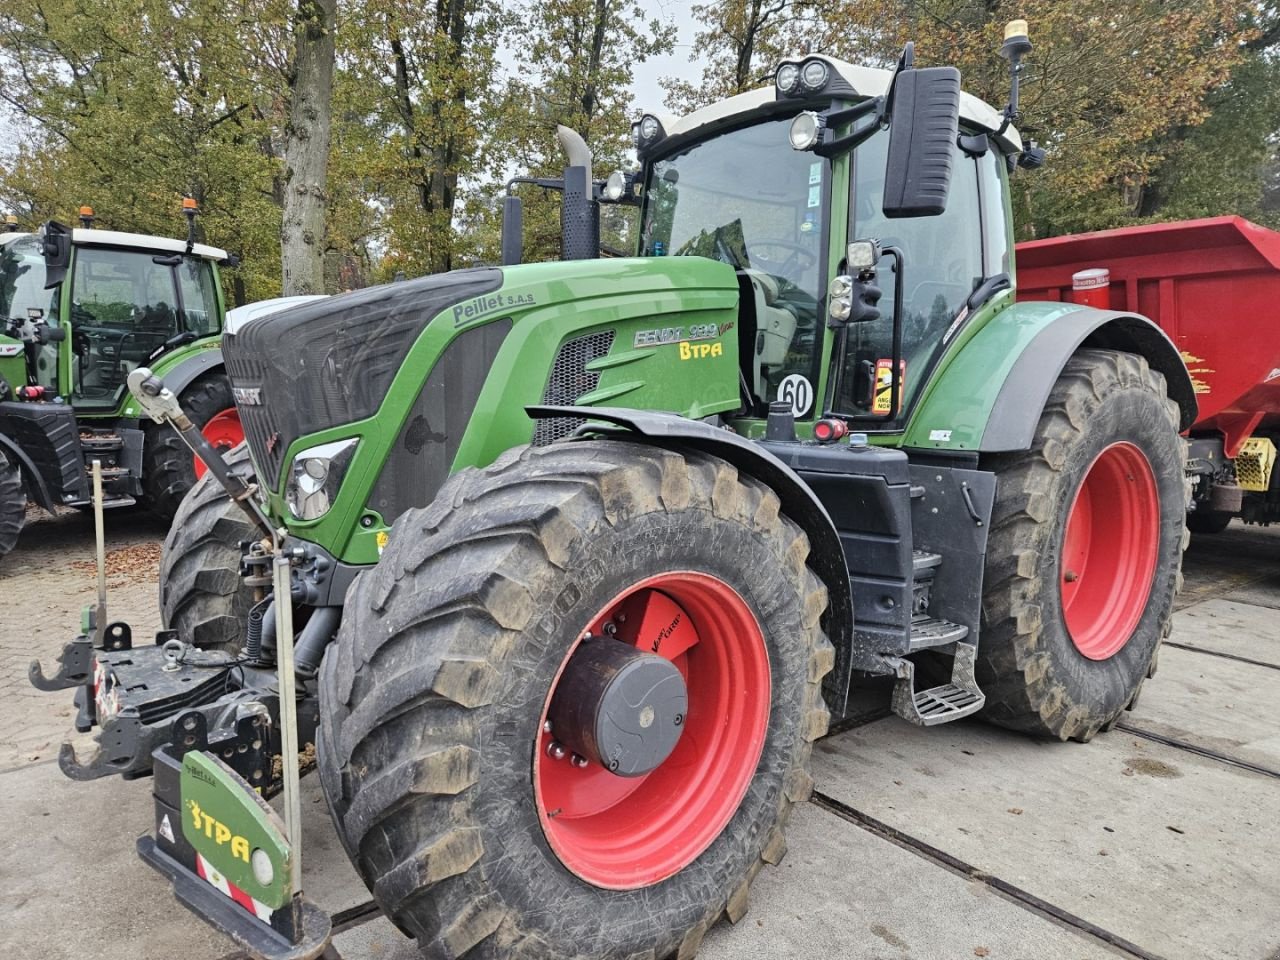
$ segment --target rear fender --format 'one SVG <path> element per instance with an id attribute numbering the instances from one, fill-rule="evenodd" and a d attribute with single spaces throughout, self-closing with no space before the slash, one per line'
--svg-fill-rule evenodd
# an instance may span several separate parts
<path id="1" fill-rule="evenodd" d="M 1036 428 L 1052 387 L 1072 354 L 1087 348 L 1119 350 L 1141 355 L 1165 378 L 1169 395 L 1180 407 L 1180 431 L 1194 423 L 1198 409 L 1191 378 L 1174 344 L 1157 325 L 1140 315 L 1057 303 L 1017 303 L 998 313 L 955 350 L 939 368 L 904 436 L 905 447 L 996 452 L 1028 449 L 1034 441 Z"/>
<path id="2" fill-rule="evenodd" d="M 180 397 L 184 390 L 197 380 L 211 374 L 225 373 L 225 365 L 220 347 L 213 347 L 198 350 L 193 353 L 187 353 L 179 360 L 171 365 L 164 362 L 166 358 L 161 358 L 152 370 L 163 379 L 165 384 L 175 395 Z M 121 412 L 121 417 L 146 418 L 136 399 L 129 395 Z"/>
<path id="3" fill-rule="evenodd" d="M 828 588 L 828 603 L 823 625 L 836 650 L 836 666 L 825 682 L 829 704 L 838 715 L 844 714 L 849 688 L 854 621 L 848 571 L 837 530 L 829 514 L 806 484 L 784 463 L 757 444 L 723 428 L 671 414 L 619 408 L 592 407 L 532 406 L 525 408 L 533 419 L 570 416 L 604 422 L 623 429 L 608 431 L 614 438 L 625 439 L 629 433 L 648 442 L 673 449 L 691 449 L 717 457 L 771 488 L 780 497 L 782 511 L 802 528 L 810 541 L 809 565 Z"/>

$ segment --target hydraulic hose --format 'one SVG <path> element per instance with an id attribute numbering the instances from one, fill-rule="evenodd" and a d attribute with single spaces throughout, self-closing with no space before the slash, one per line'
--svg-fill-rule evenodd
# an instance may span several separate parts
<path id="1" fill-rule="evenodd" d="M 341 618 L 341 606 L 316 607 L 299 637 L 294 648 L 295 672 L 298 676 L 308 679 L 314 677 L 319 668 L 325 648 L 334 636 Z"/>

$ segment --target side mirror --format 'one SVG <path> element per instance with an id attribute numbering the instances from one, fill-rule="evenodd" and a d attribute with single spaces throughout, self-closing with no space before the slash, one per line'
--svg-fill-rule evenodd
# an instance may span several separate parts
<path id="1" fill-rule="evenodd" d="M 43 225 L 41 232 L 41 250 L 45 263 L 46 276 L 45 289 L 52 288 L 63 281 L 70 264 L 71 238 L 69 229 L 56 221 L 49 221 Z"/>
<path id="2" fill-rule="evenodd" d="M 522 202 L 519 197 L 509 194 L 503 198 L 503 212 L 501 230 L 501 264 L 506 265 L 518 265 L 522 258 L 523 230 L 523 219 Z"/>
<path id="3" fill-rule="evenodd" d="M 951 178 L 954 152 L 958 134 L 960 75 L 956 67 L 901 69 L 896 73 L 890 95 L 892 107 L 883 204 L 885 218 L 899 218 L 940 215 L 945 212 Z"/>

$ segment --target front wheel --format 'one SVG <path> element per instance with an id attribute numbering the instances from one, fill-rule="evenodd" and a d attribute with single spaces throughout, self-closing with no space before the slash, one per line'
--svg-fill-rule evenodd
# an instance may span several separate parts
<path id="1" fill-rule="evenodd" d="M 143 486 L 147 506 L 162 519 L 172 520 L 183 499 L 205 472 L 204 464 L 197 460 L 172 426 L 166 423 L 149 425 L 144 441 Z M 243 441 L 244 435 L 229 380 L 225 374 L 217 374 L 196 383 L 183 392 L 180 401 L 183 410 L 216 449 L 226 454 Z"/>
<path id="2" fill-rule="evenodd" d="M 582 441 L 514 452 L 484 471 L 464 471 L 443 488 L 434 504 L 398 519 L 383 557 L 349 592 L 340 635 L 326 654 L 321 675 L 320 772 L 339 834 L 379 905 L 431 957 L 481 958 L 691 956 L 708 927 L 724 914 L 737 921 L 746 910 L 748 885 L 765 862 L 776 863 L 784 851 L 782 832 L 792 804 L 809 796 L 811 743 L 828 725 L 819 687 L 835 656 L 820 627 L 826 589 L 806 565 L 808 542 L 770 490 L 716 458 L 613 441 Z"/>
<path id="3" fill-rule="evenodd" d="M 1118 351 L 1082 350 L 1069 361 L 1050 394 L 1031 450 L 989 458 L 998 482 L 985 574 L 977 677 L 987 695 L 986 717 L 999 725 L 1062 739 L 1088 740 L 1132 702 L 1152 668 L 1157 647 L 1169 629 L 1175 595 L 1181 584 L 1181 556 L 1186 543 L 1183 444 L 1178 434 L 1179 410 L 1168 398 L 1163 377 L 1138 356 Z"/>

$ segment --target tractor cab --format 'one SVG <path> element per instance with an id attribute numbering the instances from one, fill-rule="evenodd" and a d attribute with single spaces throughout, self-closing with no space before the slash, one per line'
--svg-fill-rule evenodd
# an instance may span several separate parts
<path id="1" fill-rule="evenodd" d="M 126 398 L 127 374 L 139 365 L 150 364 L 179 347 L 220 336 L 222 311 L 214 265 L 228 257 L 224 251 L 180 240 L 87 228 L 70 230 L 51 222 L 41 235 L 11 233 L 0 248 L 0 311 L 5 317 L 9 335 L 27 344 L 26 386 L 45 388 L 40 392 L 64 397 L 77 411 L 114 413 Z M 82 221 L 91 222 L 91 213 L 82 213 Z"/>
<path id="2" fill-rule="evenodd" d="M 642 170 L 635 178 L 641 206 L 640 256 L 703 256 L 733 265 L 741 288 L 739 347 L 744 407 L 752 419 L 763 417 L 771 401 L 786 400 L 800 422 L 831 413 L 866 430 L 899 429 L 943 351 L 973 312 L 1012 287 L 1011 225 L 1007 216 L 1007 169 L 1023 150 L 1017 133 L 996 109 L 959 91 L 958 74 L 951 68 L 879 71 L 816 55 L 778 66 L 775 87 L 746 93 L 678 119 L 646 115 L 633 128 Z M 896 174 L 927 155 L 934 168 L 905 186 Z M 868 262 L 851 263 L 852 241 L 871 254 Z M 927 110 L 941 100 L 951 99 L 951 110 Z"/>

